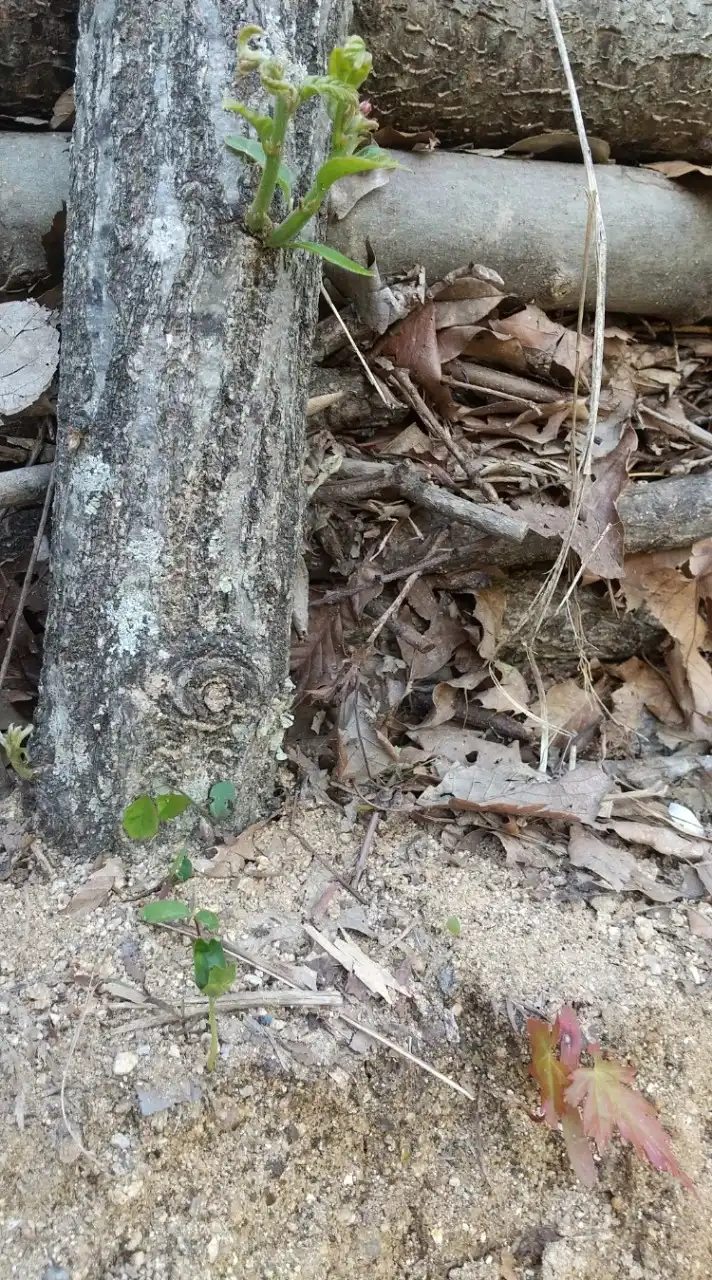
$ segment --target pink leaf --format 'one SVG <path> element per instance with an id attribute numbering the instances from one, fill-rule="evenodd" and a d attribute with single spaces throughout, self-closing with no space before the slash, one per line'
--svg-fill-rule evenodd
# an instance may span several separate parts
<path id="1" fill-rule="evenodd" d="M 587 1048 L 594 1060 L 593 1067 L 577 1067 L 565 1092 L 565 1102 L 571 1106 L 582 1108 L 583 1132 L 594 1140 L 600 1152 L 604 1150 L 617 1126 L 622 1139 L 631 1143 L 639 1157 L 648 1160 L 657 1170 L 669 1172 L 687 1187 L 694 1190 L 693 1183 L 681 1169 L 674 1154 L 670 1139 L 661 1124 L 654 1108 L 638 1090 L 630 1087 L 635 1072 L 630 1068 L 614 1060 L 604 1059 L 598 1047 L 593 1044 Z"/>
<path id="2" fill-rule="evenodd" d="M 575 1173 L 582 1183 L 587 1187 L 591 1187 L 597 1182 L 597 1172 L 590 1147 L 584 1132 L 581 1116 L 575 1108 L 570 1106 L 565 1108 L 561 1118 L 562 1130 L 567 1152 Z"/>

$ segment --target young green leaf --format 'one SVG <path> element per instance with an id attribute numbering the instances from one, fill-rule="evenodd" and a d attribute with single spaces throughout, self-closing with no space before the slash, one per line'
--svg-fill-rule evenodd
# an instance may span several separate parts
<path id="1" fill-rule="evenodd" d="M 251 138 L 246 138 L 241 135 L 229 135 L 225 140 L 226 146 L 233 151 L 247 156 L 264 169 L 266 162 L 266 156 L 261 143 Z M 277 182 L 287 199 L 289 199 L 295 182 L 295 176 L 291 169 L 282 161 L 278 168 Z"/>
<path id="2" fill-rule="evenodd" d="M 630 1086 L 634 1076 L 633 1069 L 617 1061 L 604 1059 L 597 1045 L 589 1045 L 587 1049 L 593 1059 L 593 1067 L 578 1066 L 564 1095 L 569 1106 L 581 1108 L 584 1132 L 594 1140 L 600 1152 L 604 1151 L 616 1125 L 623 1140 L 631 1143 L 638 1156 L 649 1161 L 657 1170 L 669 1172 L 691 1190 L 695 1188 L 689 1177 L 681 1169 L 674 1153 L 670 1139 L 661 1124 L 654 1108 L 639 1091 Z"/>
<path id="3" fill-rule="evenodd" d="M 219 918 L 215 913 L 206 909 L 201 909 L 196 912 L 194 918 L 198 924 L 214 933 L 219 930 Z"/>
<path id="4" fill-rule="evenodd" d="M 454 937 L 459 937 L 461 934 L 461 922 L 459 918 L 455 916 L 449 916 L 445 922 L 445 926 L 449 933 Z"/>
<path id="5" fill-rule="evenodd" d="M 264 167 L 266 160 L 266 156 L 263 148 L 260 142 L 253 138 L 245 137 L 241 135 L 228 135 L 225 139 L 225 145 L 231 150 L 239 154 L 243 154 L 262 167 Z"/>
<path id="6" fill-rule="evenodd" d="M 223 105 L 224 109 L 240 115 L 254 127 L 262 144 L 270 139 L 272 130 L 272 116 L 264 115 L 231 98 L 224 100 Z"/>
<path id="7" fill-rule="evenodd" d="M 155 836 L 159 828 L 159 814 L 153 799 L 147 794 L 142 794 L 124 810 L 123 819 L 123 828 L 126 834 L 133 840 L 147 840 Z"/>
<path id="8" fill-rule="evenodd" d="M 33 779 L 36 771 L 29 766 L 29 755 L 26 743 L 27 738 L 33 733 L 33 725 L 24 726 L 16 724 L 10 724 L 4 733 L 0 733 L 0 745 L 5 751 L 8 763 L 19 777 L 25 780 Z"/>
<path id="9" fill-rule="evenodd" d="M 332 247 L 314 242 L 298 240 L 294 240 L 285 245 L 285 249 L 301 249 L 319 256 L 334 265 L 358 275 L 372 278 L 373 272 Z"/>
<path id="10" fill-rule="evenodd" d="M 213 966 L 210 970 L 208 981 L 203 989 L 203 993 L 210 999 L 216 999 L 228 992 L 234 983 L 236 974 L 236 963 L 230 963 L 223 966 Z"/>
<path id="11" fill-rule="evenodd" d="M 344 177 L 363 172 L 381 169 L 395 169 L 400 167 L 397 160 L 384 150 L 379 158 L 364 157 L 360 154 L 349 156 L 338 156 L 327 160 L 317 172 L 316 185 L 325 190 L 335 182 Z"/>
<path id="12" fill-rule="evenodd" d="M 155 804 L 160 822 L 165 822 L 169 821 L 183 813 L 192 803 L 190 797 L 179 792 L 158 793 L 155 797 Z"/>
<path id="13" fill-rule="evenodd" d="M 171 864 L 169 873 L 171 880 L 175 883 L 183 883 L 190 879 L 193 873 L 193 865 L 191 861 L 187 856 L 182 848 L 176 855 Z"/>
<path id="14" fill-rule="evenodd" d="M 228 964 L 221 941 L 217 938 L 211 939 L 197 938 L 193 943 L 193 956 L 195 981 L 199 989 L 209 996 L 215 995 L 214 991 L 209 990 L 211 982 L 220 982 L 223 975 L 232 970 L 232 982 L 235 972 L 235 965 Z M 215 978 L 211 977 L 215 970 Z"/>
<path id="15" fill-rule="evenodd" d="M 234 784 L 229 781 L 222 781 L 214 784 L 209 790 L 209 810 L 212 817 L 218 821 L 228 818 L 232 810 L 236 793 Z"/>
<path id="16" fill-rule="evenodd" d="M 185 903 L 179 900 L 162 899 L 148 904 L 141 910 L 141 918 L 145 923 L 157 924 L 186 919 L 191 916 L 191 908 Z"/>

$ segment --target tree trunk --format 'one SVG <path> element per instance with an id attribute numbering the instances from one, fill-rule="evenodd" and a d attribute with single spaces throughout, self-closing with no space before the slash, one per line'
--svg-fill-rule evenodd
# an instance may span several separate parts
<path id="1" fill-rule="evenodd" d="M 571 109 L 544 5 L 520 0 L 357 0 L 354 28 L 365 37 L 374 54 L 375 72 L 367 87 L 379 120 L 405 129 L 426 128 L 436 130 L 446 145 L 470 142 L 479 146 L 501 146 L 549 129 L 572 129 Z M 589 131 L 609 142 L 617 159 L 681 156 L 708 163 L 712 155 L 712 95 L 709 91 L 712 0 L 607 0 L 594 4 L 557 0 Z M 0 77 L 0 116 L 34 115 L 48 118 L 57 97 L 71 80 L 77 0 L 4 0 L 0 29 L 3 73 Z"/>
<path id="2" fill-rule="evenodd" d="M 220 107 L 233 79 L 236 31 L 246 21 L 261 21 L 275 44 L 312 69 L 321 66 L 348 15 L 331 0 L 264 0 L 256 6 L 228 0 L 86 0 L 81 11 L 61 370 L 52 594 L 40 712 L 38 803 L 43 832 L 79 857 L 94 856 L 117 841 L 123 807 L 140 791 L 168 783 L 203 801 L 212 782 L 230 778 L 238 788 L 233 824 L 243 826 L 259 815 L 270 795 L 290 696 L 287 673 L 292 584 L 301 547 L 303 426 L 319 280 L 319 261 L 305 255 L 267 255 L 243 231 L 232 210 L 244 211 L 254 189 L 254 170 L 227 151 L 222 142 L 235 123 Z M 303 184 L 326 149 L 326 116 L 315 106 L 302 117 L 290 161 Z"/>

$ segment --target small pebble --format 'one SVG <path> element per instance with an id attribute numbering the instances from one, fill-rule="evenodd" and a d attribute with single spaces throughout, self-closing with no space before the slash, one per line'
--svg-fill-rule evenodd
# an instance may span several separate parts
<path id="1" fill-rule="evenodd" d="M 118 1053 L 114 1061 L 113 1068 L 114 1075 L 119 1076 L 123 1076 L 128 1075 L 136 1069 L 139 1063 L 139 1059 L 137 1054 L 129 1051 L 123 1051 Z"/>
<path id="2" fill-rule="evenodd" d="M 635 931 L 640 941 L 645 944 L 649 944 L 656 935 L 656 930 L 652 921 L 645 916 L 640 915 L 635 918 L 634 925 Z"/>

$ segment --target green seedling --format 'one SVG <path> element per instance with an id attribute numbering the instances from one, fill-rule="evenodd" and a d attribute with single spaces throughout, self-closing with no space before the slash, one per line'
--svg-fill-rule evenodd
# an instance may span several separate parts
<path id="1" fill-rule="evenodd" d="M 210 789 L 208 797 L 208 807 L 211 818 L 218 822 L 228 819 L 233 810 L 236 793 L 234 784 L 228 781 L 214 783 Z"/>
<path id="2" fill-rule="evenodd" d="M 26 742 L 33 731 L 33 725 L 25 726 L 10 724 L 4 732 L 0 733 L 0 746 L 5 752 L 8 763 L 19 777 L 25 780 L 31 780 L 35 775 L 35 770 L 29 766 L 29 755 Z"/>
<path id="3" fill-rule="evenodd" d="M 160 824 L 171 821 L 185 811 L 192 803 L 191 798 L 181 792 L 162 792 L 153 797 L 146 793 L 140 795 L 125 810 L 123 816 L 123 829 L 131 839 L 141 841 L 151 839 L 157 834 Z"/>
<path id="4" fill-rule="evenodd" d="M 238 36 L 238 74 L 258 73 L 263 89 L 274 102 L 266 115 L 230 98 L 224 104 L 226 109 L 242 116 L 254 129 L 258 138 L 231 135 L 226 138 L 227 147 L 257 164 L 262 170 L 256 194 L 245 216 L 246 229 L 268 248 L 290 250 L 303 249 L 356 274 L 371 276 L 372 272 L 332 248 L 300 238 L 301 231 L 319 210 L 331 186 L 344 177 L 373 170 L 399 168 L 395 158 L 368 140 L 377 125 L 369 119 L 370 104 L 360 102 L 358 91 L 372 69 L 372 58 L 360 36 L 350 36 L 343 46 L 332 49 L 326 76 L 300 75 L 291 65 L 252 44 L 266 34 L 257 25 L 243 27 Z M 302 105 L 315 96 L 322 98 L 331 122 L 331 137 L 328 157 L 318 170 L 306 194 L 294 205 L 292 195 L 295 177 L 282 158 L 290 123 Z M 290 208 L 282 221 L 273 223 L 272 208 L 277 187 L 283 194 Z"/>
<path id="5" fill-rule="evenodd" d="M 461 922 L 459 918 L 455 916 L 449 916 L 445 922 L 445 927 L 453 937 L 459 937 L 461 934 Z"/>
<path id="6" fill-rule="evenodd" d="M 192 877 L 193 873 L 193 864 L 186 854 L 185 849 L 181 849 L 175 856 L 171 864 L 169 871 L 170 880 L 174 884 L 184 883 Z"/>
<path id="7" fill-rule="evenodd" d="M 206 909 L 193 910 L 188 904 L 180 900 L 163 899 L 148 904 L 142 909 L 141 917 L 146 923 L 159 925 L 165 923 L 192 920 L 196 930 L 196 936 L 192 942 L 193 974 L 196 986 L 208 998 L 208 1012 L 210 1032 L 210 1046 L 205 1069 L 212 1072 L 216 1064 L 219 1045 L 217 1029 L 216 1000 L 229 991 L 234 982 L 236 974 L 236 965 L 227 960 L 221 940 L 216 937 L 205 938 L 202 931 L 213 934 L 220 929 L 219 918 L 215 913 Z"/>

